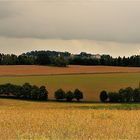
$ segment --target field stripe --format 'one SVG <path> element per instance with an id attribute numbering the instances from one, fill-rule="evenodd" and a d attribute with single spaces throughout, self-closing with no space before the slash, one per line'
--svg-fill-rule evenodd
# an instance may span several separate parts
<path id="1" fill-rule="evenodd" d="M 140 72 L 103 72 L 97 73 L 99 72 L 95 73 L 70 73 L 66 74 L 68 73 L 64 74 L 66 73 L 62 74 L 12 74 L 4 75 L 0 75 L 0 77 L 21 77 L 36 76 L 58 76 L 61 75 L 59 76 L 63 75 L 61 76 L 65 75 L 63 76 L 68 75 L 68 76 L 71 75 L 91 75 L 89 74 L 94 75 L 99 74 L 97 75 L 104 74 L 140 74 Z"/>

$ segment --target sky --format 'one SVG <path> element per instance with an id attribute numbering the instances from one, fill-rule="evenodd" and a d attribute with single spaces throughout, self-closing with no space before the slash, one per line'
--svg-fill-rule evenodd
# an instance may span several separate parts
<path id="1" fill-rule="evenodd" d="M 109 54 L 115 57 L 118 56 L 128 56 L 138 54 L 140 54 L 140 0 L 0 0 L 0 53 L 11 53 L 18 54 L 29 51 L 34 50 L 49 50 L 64 51 L 68 51 L 72 53 L 76 53 L 85 52 L 97 54 Z"/>

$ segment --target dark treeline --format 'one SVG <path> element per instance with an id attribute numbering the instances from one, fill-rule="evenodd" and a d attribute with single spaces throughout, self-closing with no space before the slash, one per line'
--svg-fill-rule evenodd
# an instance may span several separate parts
<path id="1" fill-rule="evenodd" d="M 28 83 L 26 83 L 22 85 L 17 85 L 9 83 L 5 84 L 0 85 L 0 97 L 9 98 L 21 99 L 28 100 L 33 100 L 44 101 L 48 100 L 48 92 L 45 86 L 41 86 L 39 87 L 35 85 L 32 85 Z M 83 99 L 83 91 L 82 93 L 79 89 L 75 89 L 75 91 L 74 92 L 70 91 L 66 92 L 62 89 L 57 89 L 59 90 L 55 91 L 54 95 L 56 100 L 59 101 L 65 100 L 70 102 L 71 101 L 74 99 L 76 99 L 78 101 L 82 99 Z"/>
<path id="2" fill-rule="evenodd" d="M 140 55 L 137 55 L 129 57 L 122 57 L 114 58 L 109 55 L 101 55 L 100 58 L 90 58 L 82 57 L 78 56 L 70 59 L 69 63 L 75 65 L 98 65 L 113 66 L 127 66 L 136 67 L 140 67 Z"/>
<path id="3" fill-rule="evenodd" d="M 138 102 L 140 102 L 140 87 L 138 88 L 132 89 L 134 88 L 128 87 L 124 89 L 121 89 L 117 92 L 109 92 L 105 91 L 105 90 L 100 93 L 100 98 L 101 102 L 108 102 L 123 103 Z"/>
<path id="4" fill-rule="evenodd" d="M 79 54 L 75 54 L 75 55 L 68 52 L 64 52 L 48 51 L 32 51 L 19 55 L 19 56 L 12 54 L 0 54 L 0 65 L 49 65 L 56 66 L 65 67 L 69 64 L 78 65 L 97 65 L 116 66 L 126 66 L 139 67 L 140 65 L 140 55 L 137 55 L 129 57 L 123 57 L 113 58 L 112 56 L 108 55 L 98 55 L 88 54 L 83 52 Z"/>
<path id="5" fill-rule="evenodd" d="M 66 67 L 68 64 L 68 60 L 66 59 L 70 57 L 70 54 L 66 52 L 62 52 L 48 51 L 32 51 L 30 52 L 29 52 L 22 54 L 18 56 L 13 54 L 0 54 L 0 65 L 50 65 L 55 66 Z"/>
<path id="6" fill-rule="evenodd" d="M 76 90 L 74 92 L 70 91 L 65 92 L 63 89 L 57 89 L 59 90 L 55 91 L 54 96 L 57 101 L 63 101 L 61 100 L 72 101 L 73 99 L 77 99 L 75 100 L 79 101 L 84 98 L 83 96 L 83 92 L 78 89 L 74 89 Z"/>
<path id="7" fill-rule="evenodd" d="M 6 84 L 0 85 L 0 96 L 3 97 L 8 97 L 20 99 L 33 100 L 39 100 L 43 101 L 44 99 L 44 101 L 48 99 L 48 92 L 45 87 L 46 86 L 42 86 L 40 87 L 33 85 L 28 84 L 30 83 L 26 83 L 21 86 L 20 85 L 16 85 L 8 83 Z"/>

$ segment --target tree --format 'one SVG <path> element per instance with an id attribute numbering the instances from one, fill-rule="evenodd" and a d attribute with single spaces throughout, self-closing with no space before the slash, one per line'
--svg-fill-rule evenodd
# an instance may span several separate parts
<path id="1" fill-rule="evenodd" d="M 68 63 L 67 62 L 63 57 L 57 57 L 53 59 L 52 64 L 52 65 L 60 67 L 66 67 Z"/>
<path id="2" fill-rule="evenodd" d="M 65 99 L 65 92 L 61 89 L 57 89 L 59 90 L 55 91 L 55 96 L 56 100 L 60 100 Z"/>
<path id="3" fill-rule="evenodd" d="M 50 64 L 50 59 L 48 55 L 46 55 L 48 54 L 44 52 L 40 52 L 39 54 L 38 52 L 37 59 L 37 63 L 40 65 L 46 65 Z"/>
<path id="4" fill-rule="evenodd" d="M 74 97 L 74 96 L 73 92 L 69 91 L 66 93 L 66 100 L 68 101 L 72 101 Z"/>
<path id="5" fill-rule="evenodd" d="M 126 89 L 125 87 L 125 93 L 126 91 L 125 98 L 126 102 L 131 102 L 133 98 L 133 89 L 131 87 L 127 87 Z"/>
<path id="6" fill-rule="evenodd" d="M 119 102 L 120 98 L 119 93 L 115 92 L 109 92 L 108 95 L 109 101 L 112 102 Z"/>
<path id="7" fill-rule="evenodd" d="M 23 84 L 21 91 L 21 98 L 27 99 L 31 99 L 31 94 L 32 86 L 28 83 L 24 83 L 26 84 Z"/>
<path id="8" fill-rule="evenodd" d="M 40 93 L 40 89 L 36 86 L 34 86 L 36 85 L 32 86 L 31 93 L 31 99 L 36 100 L 37 100 Z"/>
<path id="9" fill-rule="evenodd" d="M 14 90 L 14 85 L 13 85 L 9 83 L 2 85 L 2 90 L 3 94 L 8 95 L 12 94 Z"/>
<path id="10" fill-rule="evenodd" d="M 39 89 L 39 97 L 38 95 L 39 100 L 47 100 L 48 98 L 48 92 L 45 86 L 41 86 Z"/>
<path id="11" fill-rule="evenodd" d="M 101 91 L 100 96 L 101 103 L 102 102 L 106 102 L 108 98 L 108 95 L 106 91 L 105 90 Z"/>
<path id="12" fill-rule="evenodd" d="M 17 98 L 21 98 L 21 96 L 22 86 L 18 85 L 14 85 L 14 90 L 12 94 Z"/>
<path id="13" fill-rule="evenodd" d="M 83 91 L 82 93 L 79 89 L 75 89 L 74 94 L 74 98 L 77 99 L 78 102 L 80 99 L 83 99 Z"/>
<path id="14" fill-rule="evenodd" d="M 122 89 L 119 90 L 120 100 L 122 102 L 131 102 L 132 101 L 133 93 L 133 89 L 130 87 L 126 87 L 128 88 Z"/>
<path id="15" fill-rule="evenodd" d="M 40 88 L 34 85 L 30 85 L 29 83 L 26 83 L 21 86 L 20 85 L 16 85 L 8 83 L 9 84 L 6 84 L 0 85 L 0 95 L 5 96 L 5 95 L 9 97 L 12 97 L 25 99 L 40 100 L 47 100 L 48 98 L 48 92 L 45 87 L 46 86 L 41 86 Z"/>
<path id="16" fill-rule="evenodd" d="M 140 88 L 136 88 L 135 90 L 134 88 L 133 97 L 134 102 L 140 102 Z"/>

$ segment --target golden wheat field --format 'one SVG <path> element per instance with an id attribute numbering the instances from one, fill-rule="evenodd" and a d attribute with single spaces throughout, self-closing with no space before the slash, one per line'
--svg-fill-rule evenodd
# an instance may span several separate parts
<path id="1" fill-rule="evenodd" d="M 94 104 L 88 103 L 86 104 L 82 103 L 76 104 L 78 103 L 69 103 L 47 102 L 33 102 L 17 100 L 0 99 L 0 139 L 2 140 L 15 139 L 20 140 L 24 139 L 45 140 L 94 140 L 98 139 L 105 140 L 109 139 L 113 140 L 118 139 L 127 139 L 131 140 L 136 139 L 140 139 L 140 110 L 114 110 L 116 109 L 111 110 L 103 109 L 105 110 L 97 109 L 99 110 L 94 109 L 82 108 L 82 106 L 98 106 L 101 104 Z M 110 104 L 102 104 L 100 105 L 111 106 Z"/>

